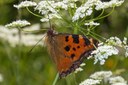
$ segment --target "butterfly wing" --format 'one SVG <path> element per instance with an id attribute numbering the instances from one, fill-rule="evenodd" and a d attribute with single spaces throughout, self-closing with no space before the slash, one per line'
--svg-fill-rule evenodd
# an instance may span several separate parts
<path id="1" fill-rule="evenodd" d="M 92 44 L 96 44 L 93 39 L 90 39 L 90 40 L 86 38 L 87 37 L 81 35 L 77 35 L 73 34 L 74 35 L 68 34 L 57 34 L 53 36 L 48 36 L 47 41 L 48 49 L 50 53 L 51 56 L 56 64 L 57 68 L 59 72 L 60 78 L 63 77 L 64 77 L 72 72 L 77 68 L 78 68 L 81 63 L 82 63 L 83 59 L 89 55 L 92 50 L 94 50 L 94 45 Z"/>

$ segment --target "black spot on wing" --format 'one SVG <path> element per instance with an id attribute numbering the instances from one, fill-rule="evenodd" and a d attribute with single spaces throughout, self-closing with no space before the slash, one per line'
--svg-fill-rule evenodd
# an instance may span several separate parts
<path id="1" fill-rule="evenodd" d="M 72 60 L 75 56 L 75 54 L 71 54 L 71 55 Z"/>
<path id="2" fill-rule="evenodd" d="M 76 48 L 73 47 L 72 49 L 75 51 L 76 51 Z"/>
<path id="3" fill-rule="evenodd" d="M 71 46 L 67 46 L 63 48 L 66 49 L 64 50 L 69 51 Z"/>
<path id="4" fill-rule="evenodd" d="M 80 48 L 80 46 L 77 46 L 77 48 Z"/>
<path id="5" fill-rule="evenodd" d="M 88 45 L 90 45 L 90 43 L 89 39 L 84 36 L 83 37 L 83 38 L 85 42 L 86 47 Z"/>
<path id="6" fill-rule="evenodd" d="M 72 35 L 73 41 L 73 42 L 78 44 L 79 42 L 79 35 Z"/>
<path id="7" fill-rule="evenodd" d="M 68 40 L 69 36 L 66 36 L 65 39 L 66 42 L 70 41 L 69 40 L 69 38 Z"/>

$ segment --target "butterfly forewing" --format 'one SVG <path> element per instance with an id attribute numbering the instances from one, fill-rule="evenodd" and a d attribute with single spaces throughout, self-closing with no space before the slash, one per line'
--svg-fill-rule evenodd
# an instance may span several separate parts
<path id="1" fill-rule="evenodd" d="M 72 72 L 77 68 L 79 67 L 79 66 L 82 62 L 83 58 L 88 56 L 93 49 L 94 51 L 94 47 L 93 44 L 95 44 L 91 38 L 90 40 L 85 37 L 85 36 L 73 34 L 55 34 L 51 36 L 49 36 L 47 37 L 47 41 L 48 49 L 50 53 L 51 56 L 56 64 L 58 70 L 60 75 L 60 77 L 64 77 Z M 84 56 L 85 55 L 87 56 Z"/>

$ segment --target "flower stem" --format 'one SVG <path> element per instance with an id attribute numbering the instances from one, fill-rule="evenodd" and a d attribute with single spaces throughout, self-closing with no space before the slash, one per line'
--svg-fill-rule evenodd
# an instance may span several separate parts
<path id="1" fill-rule="evenodd" d="M 56 83 L 59 77 L 59 73 L 57 73 L 52 85 L 56 85 Z"/>
<path id="2" fill-rule="evenodd" d="M 41 18 L 43 17 L 39 15 L 34 13 L 27 7 L 26 8 L 28 11 L 29 12 L 33 15 Z"/>

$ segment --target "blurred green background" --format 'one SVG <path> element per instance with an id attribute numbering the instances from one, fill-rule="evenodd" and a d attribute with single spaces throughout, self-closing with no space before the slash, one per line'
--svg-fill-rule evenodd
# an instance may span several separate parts
<path id="1" fill-rule="evenodd" d="M 18 54 L 18 46 L 14 47 L 11 47 L 8 43 L 8 42 L 2 39 L 0 39 L 0 75 L 1 73 L 3 77 L 3 81 L 0 84 L 1 85 L 51 85 L 56 75 L 57 71 L 55 66 L 50 58 L 46 49 L 46 47 L 36 46 L 32 52 L 31 51 L 31 55 L 27 55 L 28 51 L 33 47 L 31 46 L 22 46 L 21 49 L 21 56 L 19 59 Z M 84 71 L 75 74 L 75 78 L 74 79 L 74 74 L 72 74 L 65 78 L 60 80 L 58 80 L 57 85 L 74 85 L 76 82 L 79 83 L 85 79 L 92 73 L 96 71 L 103 70 L 111 70 L 115 72 L 121 69 L 125 70 L 119 74 L 119 75 L 123 76 L 128 82 L 128 58 L 126 58 L 122 55 L 118 55 L 120 56 L 113 56 L 108 59 L 105 64 L 105 65 L 102 66 L 98 64 L 94 65 L 93 62 L 95 61 L 91 60 L 85 60 L 86 64 L 86 66 L 84 66 Z M 112 14 L 108 17 L 105 18 L 101 20 L 98 21 L 102 23 L 100 26 L 98 26 L 96 31 L 98 34 L 108 38 L 111 36 L 116 36 L 122 39 L 123 39 L 124 36 L 128 37 L 128 0 L 125 0 L 124 4 L 116 8 Z M 18 19 L 18 13 L 17 9 L 13 7 L 14 4 L 18 4 L 19 0 L 0 0 L 0 25 L 4 25 Z M 39 23 L 40 23 L 40 19 L 36 17 L 31 14 L 25 9 L 24 9 L 22 10 L 21 11 L 21 19 L 25 19 L 32 23 L 32 24 Z M 70 29 L 64 29 L 65 23 L 62 27 L 61 25 L 58 29 L 55 29 L 60 32 L 66 32 Z M 111 8 L 110 8 L 106 10 L 105 11 L 106 14 L 110 12 Z M 69 31 L 72 33 L 72 30 Z M 41 26 L 44 26 L 45 22 L 44 24 Z"/>

